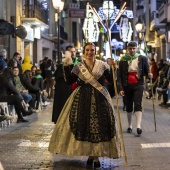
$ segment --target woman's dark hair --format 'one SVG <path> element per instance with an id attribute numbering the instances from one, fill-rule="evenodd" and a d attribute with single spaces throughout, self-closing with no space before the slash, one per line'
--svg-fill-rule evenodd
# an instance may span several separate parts
<path id="1" fill-rule="evenodd" d="M 51 65 L 52 64 L 52 60 L 50 59 L 48 59 L 47 62 L 47 64 Z"/>
<path id="2" fill-rule="evenodd" d="M 15 61 L 17 60 L 11 59 L 7 62 L 7 67 L 12 68 L 13 68 L 15 63 L 17 62 Z"/>
<path id="3" fill-rule="evenodd" d="M 8 68 L 5 68 L 3 71 L 2 76 L 8 80 L 11 79 L 13 80 L 13 74 L 12 69 Z"/>
<path id="4" fill-rule="evenodd" d="M 0 73 L 0 83 L 1 81 L 0 86 L 0 92 L 5 88 L 3 87 L 7 86 L 7 84 L 9 81 L 10 80 L 14 81 L 13 78 L 13 74 L 11 69 L 7 68 L 5 68 L 2 73 L 1 75 Z"/>
<path id="5" fill-rule="evenodd" d="M 38 69 L 37 68 L 36 66 L 32 66 L 31 69 L 32 70 L 34 68 Z"/>
<path id="6" fill-rule="evenodd" d="M 29 70 L 27 70 L 24 72 L 24 76 L 25 76 L 30 79 L 31 77 L 31 73 L 33 73 Z"/>
<path id="7" fill-rule="evenodd" d="M 96 48 L 95 44 L 91 42 L 87 42 L 84 46 L 83 49 L 83 53 L 84 55 L 86 46 L 91 45 L 95 47 L 95 55 L 96 53 Z"/>
<path id="8" fill-rule="evenodd" d="M 13 57 L 18 56 L 16 55 L 21 55 L 17 52 L 16 51 L 13 55 Z"/>

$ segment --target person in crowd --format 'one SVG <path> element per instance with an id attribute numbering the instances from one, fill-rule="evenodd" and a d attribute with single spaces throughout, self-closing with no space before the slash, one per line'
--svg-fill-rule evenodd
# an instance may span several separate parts
<path id="1" fill-rule="evenodd" d="M 19 69 L 19 75 L 21 75 L 23 71 L 22 70 L 21 64 L 20 60 L 21 56 L 18 52 L 15 52 L 13 55 L 13 59 L 16 60 L 18 69 Z"/>
<path id="2" fill-rule="evenodd" d="M 27 70 L 31 70 L 31 69 L 33 65 L 31 64 L 31 60 L 30 56 L 25 56 L 23 62 L 22 66 L 21 64 L 22 68 L 22 71 L 25 72 Z"/>
<path id="3" fill-rule="evenodd" d="M 0 49 L 0 71 L 3 71 L 7 66 L 7 61 L 6 63 L 7 55 L 7 51 L 4 49 Z"/>
<path id="4" fill-rule="evenodd" d="M 169 79 L 168 89 L 167 93 L 168 91 L 168 96 L 167 99 L 168 97 L 167 104 L 168 106 L 170 103 L 170 81 Z"/>
<path id="5" fill-rule="evenodd" d="M 32 76 L 33 78 L 35 76 L 35 72 L 37 69 L 37 67 L 36 66 L 32 66 L 31 68 Z"/>
<path id="6" fill-rule="evenodd" d="M 110 95 L 112 99 L 115 95 L 114 87 L 114 83 L 112 81 L 111 83 L 106 80 L 105 81 L 104 86 L 106 87 L 110 94 Z M 107 58 L 107 63 L 110 67 L 111 69 L 112 62 L 112 58 Z M 115 69 L 115 73 L 116 75 L 116 70 Z M 118 76 L 116 76 L 116 77 L 117 77 Z"/>
<path id="7" fill-rule="evenodd" d="M 162 59 L 160 59 L 157 63 L 158 68 L 158 72 L 162 70 L 165 66 L 164 60 Z"/>
<path id="8" fill-rule="evenodd" d="M 71 53 L 68 51 L 62 58 L 62 63 L 58 64 L 56 70 L 54 74 L 55 80 L 55 85 L 54 100 L 53 105 L 52 118 L 52 122 L 56 123 L 60 114 L 61 111 L 66 101 L 70 95 L 72 91 L 72 90 L 69 85 L 64 78 L 64 73 L 63 71 L 64 63 L 67 62 L 71 65 L 73 65 L 73 62 L 71 57 Z"/>
<path id="9" fill-rule="evenodd" d="M 28 91 L 23 85 L 21 82 L 19 75 L 19 71 L 18 67 L 13 67 L 13 73 L 15 86 L 18 91 L 19 91 L 25 102 L 27 104 L 32 100 L 32 96 L 28 93 Z"/>
<path id="10" fill-rule="evenodd" d="M 128 133 L 132 133 L 132 120 L 133 112 L 135 112 L 136 117 L 136 121 L 137 133 L 139 136 L 142 132 L 141 124 L 142 116 L 142 100 L 144 87 L 143 86 L 143 77 L 144 75 L 148 76 L 152 79 L 152 73 L 149 73 L 149 68 L 148 63 L 146 57 L 143 56 L 138 53 L 137 52 L 137 43 L 132 41 L 130 42 L 129 42 L 127 47 L 128 53 L 123 57 L 121 59 L 119 63 L 119 81 L 120 95 L 122 96 L 126 95 L 126 107 L 128 123 L 128 127 L 127 131 Z M 134 106 L 134 111 L 133 108 L 133 104 Z"/>
<path id="11" fill-rule="evenodd" d="M 157 79 L 159 75 L 157 64 L 156 65 L 155 59 L 152 58 L 151 61 L 150 66 L 151 64 L 150 69 L 151 73 L 153 74 L 152 83 L 156 83 L 155 82 Z M 150 89 L 149 92 L 149 96 L 145 97 L 148 99 L 150 99 L 152 96 L 152 89 Z M 153 86 L 153 93 L 155 96 L 156 90 L 156 86 Z"/>
<path id="12" fill-rule="evenodd" d="M 38 112 L 39 111 L 39 107 L 41 94 L 43 94 L 45 90 L 44 89 L 44 81 L 42 76 L 41 75 L 42 73 L 40 69 L 38 69 L 35 71 L 35 75 L 32 79 L 32 83 L 35 87 L 40 89 L 40 93 L 36 93 L 36 111 Z"/>
<path id="13" fill-rule="evenodd" d="M 38 86 L 38 88 L 32 85 L 31 80 L 32 82 L 32 72 L 30 70 L 26 70 L 21 76 L 21 82 L 23 86 L 27 89 L 29 93 L 32 97 L 32 99 L 29 103 L 29 105 L 28 109 L 33 111 L 36 112 L 35 104 L 36 102 L 36 94 L 39 93 L 40 89 Z"/>
<path id="14" fill-rule="evenodd" d="M 71 46 L 67 46 L 66 49 L 67 52 L 68 50 L 71 54 L 71 57 L 73 61 L 73 64 L 76 65 L 77 64 L 79 60 L 78 61 L 78 57 L 76 57 L 76 51 L 74 47 L 70 45 Z"/>
<path id="15" fill-rule="evenodd" d="M 13 81 L 11 77 L 13 76 L 11 70 L 7 68 L 6 68 L 0 76 L 0 102 L 7 102 L 9 106 L 10 105 L 14 105 L 15 107 L 16 112 L 18 117 L 17 122 L 18 123 L 24 122 L 28 122 L 28 120 L 24 119 L 23 116 L 31 115 L 34 112 L 30 111 L 26 111 L 23 106 L 22 104 L 24 100 L 23 98 L 14 85 Z"/>
<path id="16" fill-rule="evenodd" d="M 78 59 L 75 55 L 75 48 L 72 46 L 68 46 L 66 47 L 65 56 L 64 54 L 65 59 L 68 59 L 69 57 L 70 63 L 72 63 L 74 67 L 78 62 Z M 74 92 L 74 90 L 77 86 L 77 82 L 74 82 L 71 86 L 70 84 L 71 92 L 71 94 L 73 90 Z M 63 60 L 64 62 L 64 59 Z"/>
<path id="17" fill-rule="evenodd" d="M 166 107 L 167 105 L 166 106 L 168 99 L 167 91 L 168 89 L 169 81 L 165 75 L 163 77 L 162 75 L 163 81 L 163 82 L 159 87 L 158 85 L 157 92 L 159 96 L 162 96 L 163 94 L 163 102 L 159 104 L 159 106 Z"/>
<path id="18" fill-rule="evenodd" d="M 51 103 L 49 102 L 47 102 L 47 98 L 45 97 L 44 93 L 42 93 L 40 94 L 42 101 L 42 105 L 45 107 Z M 32 66 L 31 70 L 32 74 L 32 78 L 37 75 L 34 73 L 36 72 L 37 68 L 36 66 Z M 32 81 L 32 80 L 31 79 L 31 81 Z"/>
<path id="19" fill-rule="evenodd" d="M 46 66 L 48 58 L 49 57 L 44 57 L 44 59 L 43 59 L 41 64 L 40 65 L 40 69 L 42 73 L 43 74 L 41 74 L 44 80 L 46 79 Z"/>
<path id="20" fill-rule="evenodd" d="M 71 155 L 84 156 L 89 156 L 86 164 L 90 165 L 94 164 L 94 167 L 100 167 L 100 162 L 98 157 L 120 158 L 120 143 L 118 133 L 116 126 L 116 120 L 115 120 L 113 104 L 110 96 L 106 88 L 104 88 L 103 84 L 106 77 L 108 81 L 112 82 L 112 73 L 109 66 L 105 62 L 95 59 L 96 49 L 94 44 L 89 42 L 85 44 L 83 52 L 85 60 L 72 68 L 66 61 L 64 67 L 65 80 L 66 80 L 68 84 L 71 84 L 80 78 L 79 85 L 72 93 L 65 104 L 62 110 L 54 129 L 50 142 L 49 147 L 49 151 L 53 153 L 58 153 Z"/>
<path id="21" fill-rule="evenodd" d="M 17 61 L 16 60 L 12 58 L 13 59 L 9 59 L 7 63 L 7 67 L 10 69 L 13 69 L 13 67 L 17 67 Z"/>
<path id="22" fill-rule="evenodd" d="M 152 82 L 154 83 L 159 75 L 157 64 L 156 65 L 155 59 L 151 59 L 151 69 L 150 67 L 151 72 L 153 75 Z"/>
<path id="23" fill-rule="evenodd" d="M 46 77 L 47 89 L 46 87 L 48 95 L 47 98 L 49 99 L 53 99 L 53 94 L 54 80 L 54 75 L 55 67 L 51 59 L 49 59 L 47 60 L 46 69 Z"/>

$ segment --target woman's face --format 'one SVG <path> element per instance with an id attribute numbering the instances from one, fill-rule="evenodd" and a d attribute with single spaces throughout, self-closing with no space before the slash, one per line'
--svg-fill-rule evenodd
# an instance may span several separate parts
<path id="1" fill-rule="evenodd" d="M 17 67 L 17 63 L 18 62 L 14 61 L 13 67 Z"/>
<path id="2" fill-rule="evenodd" d="M 87 45 L 85 48 L 84 57 L 85 59 L 89 59 L 90 60 L 95 58 L 95 47 L 92 45 Z"/>
<path id="3" fill-rule="evenodd" d="M 36 68 L 34 66 L 31 70 L 32 73 L 35 74 Z"/>

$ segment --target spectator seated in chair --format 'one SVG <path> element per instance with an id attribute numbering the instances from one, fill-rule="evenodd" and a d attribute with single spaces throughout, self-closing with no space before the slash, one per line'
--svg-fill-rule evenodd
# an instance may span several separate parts
<path id="1" fill-rule="evenodd" d="M 22 104 L 23 102 L 23 98 L 20 93 L 19 93 L 14 85 L 12 78 L 12 73 L 10 69 L 6 68 L 0 76 L 0 102 L 7 102 L 8 105 L 14 105 L 18 118 L 17 122 L 19 123 L 22 122 L 29 122 L 22 117 L 25 116 L 30 115 L 34 112 L 30 111 L 26 111 L 23 106 Z"/>

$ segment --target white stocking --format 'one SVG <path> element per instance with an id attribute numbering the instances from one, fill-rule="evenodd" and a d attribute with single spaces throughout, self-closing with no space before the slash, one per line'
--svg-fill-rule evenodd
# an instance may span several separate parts
<path id="1" fill-rule="evenodd" d="M 128 128 L 129 126 L 132 130 L 132 120 L 133 112 L 127 112 L 128 126 L 129 124 Z"/>
<path id="2" fill-rule="evenodd" d="M 136 124 L 137 128 L 141 128 L 141 124 L 142 116 L 142 112 L 141 111 L 137 111 L 136 113 L 135 111 L 136 119 Z"/>

